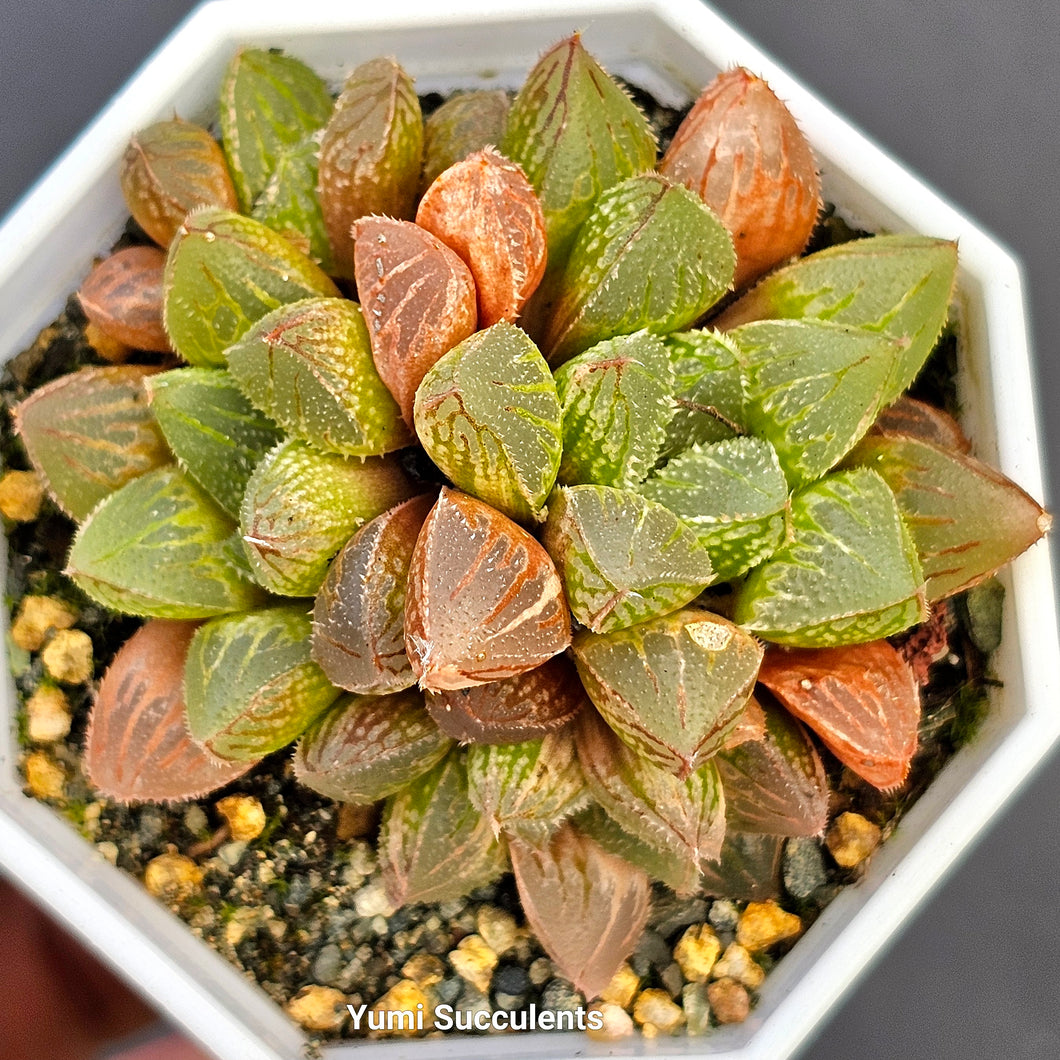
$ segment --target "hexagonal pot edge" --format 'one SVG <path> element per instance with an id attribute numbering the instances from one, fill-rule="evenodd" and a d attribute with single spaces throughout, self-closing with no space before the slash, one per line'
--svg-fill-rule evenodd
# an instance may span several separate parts
<path id="1" fill-rule="evenodd" d="M 113 172 L 129 132 L 177 108 L 186 116 L 204 113 L 235 42 L 279 43 L 298 33 L 290 48 L 329 75 L 381 51 L 394 51 L 417 75 L 421 88 L 469 83 L 455 71 L 486 54 L 500 81 L 521 77 L 540 50 L 572 28 L 584 28 L 587 45 L 612 69 L 662 95 L 693 91 L 725 63 L 740 62 L 761 72 L 790 104 L 819 153 L 827 196 L 868 227 L 916 230 L 961 240 L 962 392 L 977 451 L 1034 494 L 1043 489 L 1018 266 L 998 244 L 820 102 L 717 15 L 693 0 L 583 0 L 577 5 L 535 0 L 518 15 L 493 14 L 478 0 L 450 3 L 443 17 L 418 0 L 391 2 L 384 11 L 352 14 L 322 2 L 285 3 L 223 0 L 194 13 L 26 198 L 0 231 L 0 351 L 16 353 L 53 317 L 87 270 L 89 260 L 115 237 L 125 216 Z M 702 1038 L 668 1041 L 667 1056 L 713 1056 L 721 1060 L 781 1060 L 788 1057 L 1060 736 L 1056 611 L 1049 551 L 1040 544 L 1006 573 L 1005 641 L 994 663 L 1005 682 L 980 738 L 953 758 L 873 861 L 865 880 L 843 892 L 769 978 L 749 1022 Z M 16 779 L 10 678 L 0 704 L 0 858 L 7 870 L 217 1055 L 262 1060 L 294 1057 L 304 1039 L 277 1007 L 53 814 L 20 793 Z M 606 1048 L 572 1035 L 537 1035 L 519 1039 L 523 1056 L 640 1055 L 647 1051 L 640 1038 Z M 418 1057 L 489 1056 L 498 1050 L 497 1039 L 450 1039 L 415 1044 Z M 404 1047 L 391 1043 L 359 1043 L 328 1049 L 330 1059 L 394 1055 Z M 355 25 L 360 28 L 356 42 L 338 43 Z M 435 46 L 440 32 L 450 47 Z"/>

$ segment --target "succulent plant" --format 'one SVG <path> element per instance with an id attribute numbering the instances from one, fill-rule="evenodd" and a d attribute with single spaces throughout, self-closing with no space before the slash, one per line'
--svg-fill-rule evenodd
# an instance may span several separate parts
<path id="1" fill-rule="evenodd" d="M 408 74 L 391 58 L 357 66 L 334 105 L 318 75 L 288 55 L 242 50 L 231 63 L 220 95 L 223 149 L 198 127 L 165 122 L 133 138 L 122 179 L 130 209 L 160 247 L 121 251 L 97 266 L 80 293 L 88 316 L 131 348 L 174 351 L 176 360 L 84 369 L 42 387 L 17 409 L 17 430 L 56 503 L 78 523 L 67 574 L 104 608 L 150 619 L 120 650 L 101 684 L 88 733 L 86 768 L 99 791 L 119 801 L 181 800 L 221 786 L 293 742 L 298 780 L 326 797 L 359 805 L 383 802 L 378 849 L 392 902 L 445 901 L 513 871 L 527 920 L 559 968 L 588 997 L 602 991 L 646 924 L 653 878 L 682 893 L 768 895 L 783 837 L 819 835 L 828 822 L 829 790 L 822 749 L 880 790 L 902 786 L 916 748 L 921 699 L 913 669 L 888 639 L 922 623 L 939 600 L 974 587 L 1046 533 L 1050 516 L 1017 486 L 972 456 L 955 420 L 904 395 L 945 328 L 955 279 L 956 247 L 924 236 L 872 236 L 800 257 L 820 209 L 817 169 L 793 118 L 762 81 L 738 69 L 706 88 L 660 163 L 648 121 L 573 36 L 544 55 L 509 108 L 503 93 L 471 93 L 448 100 L 425 124 Z"/>

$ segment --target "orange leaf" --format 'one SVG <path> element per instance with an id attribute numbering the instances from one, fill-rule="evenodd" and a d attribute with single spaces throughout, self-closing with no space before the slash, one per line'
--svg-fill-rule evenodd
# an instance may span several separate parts
<path id="1" fill-rule="evenodd" d="M 884 639 L 868 643 L 832 649 L 773 650 L 767 653 L 758 678 L 790 712 L 812 728 L 829 749 L 846 765 L 871 784 L 885 790 L 903 784 L 916 749 L 920 707 L 918 690 L 912 671 L 899 653 Z"/>
<path id="2" fill-rule="evenodd" d="M 547 254 L 544 217 L 537 196 L 521 168 L 488 147 L 473 154 L 444 171 L 428 189 L 418 207 L 415 221 L 457 253 L 470 269 L 477 288 L 479 327 L 484 328 L 502 320 L 514 322 L 526 300 L 536 289 L 544 274 Z"/>
<path id="3" fill-rule="evenodd" d="M 820 184 L 812 151 L 790 112 L 762 79 L 739 67 L 721 74 L 705 88 L 682 123 L 659 166 L 660 173 L 698 193 L 733 234 L 738 259 L 735 282 L 738 289 L 772 267 L 802 252 L 814 226 L 820 206 Z"/>

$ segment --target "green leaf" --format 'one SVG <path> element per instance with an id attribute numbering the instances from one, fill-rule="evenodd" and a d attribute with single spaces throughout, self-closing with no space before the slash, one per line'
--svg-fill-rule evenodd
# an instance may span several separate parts
<path id="1" fill-rule="evenodd" d="M 864 468 L 831 474 L 792 497 L 789 539 L 767 560 L 752 571 L 735 595 L 734 620 L 768 640 L 800 647 L 822 647 L 867 642 L 898 633 L 926 617 L 922 574 L 913 543 L 901 518 L 894 495 L 879 475 Z"/>
<path id="2" fill-rule="evenodd" d="M 791 836 L 812 836 L 822 833 L 828 822 L 829 785 L 820 757 L 805 731 L 786 711 L 765 707 L 766 730 L 762 740 L 748 740 L 733 748 L 719 752 L 716 762 L 724 789 L 727 826 L 737 832 Z"/>
<path id="3" fill-rule="evenodd" d="M 574 824 L 578 831 L 589 837 L 610 854 L 640 869 L 650 877 L 661 881 L 679 895 L 692 895 L 699 889 L 700 867 L 688 860 L 680 850 L 663 847 L 658 848 L 640 838 L 630 835 L 598 804 L 594 803 L 587 810 L 575 817 Z"/>
<path id="4" fill-rule="evenodd" d="M 680 608 L 696 597 L 715 578 L 709 555 L 694 533 L 665 507 L 630 491 L 598 486 L 560 487 L 552 495 L 542 541 L 563 577 L 568 603 L 577 620 L 596 633 L 610 632 Z"/>
<path id="5" fill-rule="evenodd" d="M 415 396 L 415 431 L 429 456 L 458 488 L 467 491 L 517 521 L 534 522 L 544 517 L 541 510 L 556 479 L 561 453 L 561 413 L 555 382 L 537 347 L 518 327 L 501 322 L 471 336 L 446 353 L 426 374 Z"/>
<path id="6" fill-rule="evenodd" d="M 231 538 L 236 526 L 217 504 L 181 470 L 170 467 L 157 469 L 130 482 L 101 503 L 79 530 L 68 559 L 66 572 L 90 596 L 107 607 L 128 614 L 166 618 L 194 619 L 220 615 L 257 606 L 264 599 L 260 589 L 244 578 L 231 557 Z"/>
<path id="7" fill-rule="evenodd" d="M 811 482 L 836 465 L 872 425 L 888 396 L 886 387 L 903 352 L 902 344 L 875 332 L 813 320 L 779 320 L 746 324 L 729 333 L 739 348 L 744 371 L 746 394 L 746 423 L 751 432 L 767 439 L 773 445 L 793 487 Z"/>
<path id="8" fill-rule="evenodd" d="M 509 109 L 509 97 L 503 89 L 458 92 L 451 96 L 426 118 L 424 125 L 424 163 L 420 189 L 421 195 L 443 171 L 477 151 L 501 142 L 506 126 Z"/>
<path id="9" fill-rule="evenodd" d="M 1031 496 L 1004 475 L 971 456 L 920 439 L 891 434 L 868 436 L 850 456 L 851 463 L 871 468 L 883 477 L 895 494 L 901 512 L 913 538 L 927 580 L 926 589 L 928 601 L 939 600 L 981 582 L 1039 540 L 1051 526 L 1051 517 Z"/>
<path id="10" fill-rule="evenodd" d="M 740 368 L 734 343 L 719 333 L 704 330 L 669 334 L 663 340 L 669 356 L 673 378 L 674 413 L 666 428 L 664 445 L 659 457 L 668 459 L 695 445 L 721 441 L 742 432 L 745 425 L 744 393 Z"/>
<path id="11" fill-rule="evenodd" d="M 280 51 L 241 48 L 229 63 L 220 91 L 220 123 L 223 143 L 242 209 L 246 213 L 254 207 L 287 153 L 295 150 L 310 135 L 323 127 L 332 112 L 332 99 L 324 81 L 304 63 Z"/>
<path id="12" fill-rule="evenodd" d="M 467 773 L 464 757 L 454 750 L 436 766 L 391 798 L 385 807 L 378 846 L 383 875 L 389 896 L 398 905 L 426 902 L 441 902 L 461 897 L 499 877 L 507 869 L 506 847 L 495 838 L 490 822 L 469 800 Z"/>
<path id="13" fill-rule="evenodd" d="M 500 151 L 521 166 L 537 192 L 545 215 L 550 260 L 564 261 L 576 233 L 602 191 L 624 179 L 655 167 L 656 141 L 647 120 L 633 102 L 584 49 L 577 33 L 546 52 L 532 69 L 512 105 Z"/>
<path id="14" fill-rule="evenodd" d="M 734 727 L 753 688 L 763 652 L 755 638 L 727 620 L 704 611 L 688 609 L 605 635 L 582 630 L 572 638 L 575 660 L 586 691 L 606 721 L 632 750 L 681 778 L 687 777 L 723 746 Z"/>
<path id="15" fill-rule="evenodd" d="M 333 800 L 358 804 L 372 803 L 397 792 L 438 763 L 452 745 L 452 741 L 441 733 L 427 712 L 420 692 L 407 690 L 386 696 L 345 695 L 304 733 L 297 746 L 294 759 L 295 773 L 301 783 Z"/>
<path id="16" fill-rule="evenodd" d="M 412 80 L 394 58 L 375 58 L 357 66 L 347 78 L 321 139 L 318 190 L 323 213 L 336 266 L 343 276 L 354 276 L 352 223 L 361 217 L 375 215 L 412 220 L 423 161 L 423 118 Z"/>
<path id="17" fill-rule="evenodd" d="M 332 558 L 362 524 L 409 497 L 415 491 L 395 457 L 350 458 L 315 450 L 302 441 L 290 440 L 277 446 L 261 461 L 249 479 L 241 507 L 240 527 L 246 552 L 256 579 L 273 593 L 289 596 L 313 596 L 319 588 Z"/>
<path id="18" fill-rule="evenodd" d="M 221 757 L 237 760 L 256 759 L 284 747 L 298 737 L 340 694 L 309 656 L 310 621 L 303 605 L 291 605 L 217 618 L 199 629 L 192 640 L 185 669 L 185 695 L 189 730 L 193 738 Z"/>
<path id="19" fill-rule="evenodd" d="M 467 751 L 467 760 L 470 800 L 492 824 L 494 832 L 535 845 L 545 843 L 564 820 L 583 809 L 588 801 L 584 778 L 575 755 L 569 729 L 539 739 L 500 745 L 472 744 Z"/>
<path id="20" fill-rule="evenodd" d="M 305 242 L 307 255 L 329 273 L 332 269 L 331 251 L 317 190 L 319 155 L 319 143 L 316 137 L 310 137 L 283 153 L 277 160 L 268 182 L 256 200 L 251 215 L 296 245 Z"/>
<path id="21" fill-rule="evenodd" d="M 559 363 L 605 339 L 646 329 L 659 335 L 689 327 L 731 287 L 735 258 L 730 233 L 695 194 L 653 173 L 629 178 L 603 193 L 577 235 L 562 273 L 561 292 L 552 313 L 544 346 L 551 362 Z"/>
<path id="22" fill-rule="evenodd" d="M 254 404 L 293 435 L 324 450 L 350 456 L 377 455 L 404 447 L 412 440 L 397 405 L 375 370 L 367 329 L 357 303 L 338 298 L 310 298 L 284 306 L 267 315 L 225 351 L 229 369 L 238 386 Z"/>
<path id="23" fill-rule="evenodd" d="M 562 409 L 563 454 L 558 479 L 565 484 L 590 483 L 606 486 L 633 486 L 644 478 L 655 464 L 673 408 L 670 364 L 664 347 L 659 339 L 645 332 L 603 341 L 561 366 L 554 375 Z"/>
<path id="24" fill-rule="evenodd" d="M 812 254 L 770 274 L 713 322 L 715 327 L 726 331 L 747 322 L 771 318 L 828 320 L 836 324 L 865 328 L 898 341 L 905 348 L 886 387 L 883 405 L 895 400 L 914 379 L 942 331 L 954 289 L 957 260 L 956 243 L 919 235 L 896 234 L 851 241 Z"/>
<path id="25" fill-rule="evenodd" d="M 167 442 L 185 470 L 233 517 L 237 518 L 246 484 L 255 465 L 282 438 L 279 428 L 250 405 L 227 372 L 221 370 L 189 367 L 166 372 L 151 378 L 148 384 L 152 409 Z"/>
<path id="26" fill-rule="evenodd" d="M 14 425 L 32 462 L 58 506 L 75 521 L 82 522 L 104 498 L 143 473 L 172 461 L 161 433 L 149 409 L 145 380 L 158 369 L 142 366 L 124 365 L 86 368 L 61 376 L 36 390 L 14 410 Z"/>
<path id="27" fill-rule="evenodd" d="M 717 768 L 713 761 L 706 761 L 681 780 L 668 770 L 659 768 L 626 746 L 594 711 L 583 711 L 576 724 L 575 736 L 578 754 L 589 790 L 594 798 L 626 833 L 655 849 L 679 852 L 697 872 L 700 861 L 719 857 L 725 832 L 725 803 Z"/>
<path id="28" fill-rule="evenodd" d="M 730 580 L 766 559 L 779 546 L 784 537 L 788 487 L 774 448 L 762 439 L 743 436 L 707 445 L 697 445 L 671 460 L 639 488 L 641 494 L 666 507 L 691 528 L 708 550 L 718 580 Z"/>
<path id="29" fill-rule="evenodd" d="M 243 336 L 256 322 L 276 308 L 313 295 L 337 296 L 339 291 L 318 266 L 284 239 L 260 222 L 219 208 L 205 207 L 189 213 L 168 252 L 164 281 L 164 323 L 176 352 L 192 365 L 224 367 L 223 351 Z"/>

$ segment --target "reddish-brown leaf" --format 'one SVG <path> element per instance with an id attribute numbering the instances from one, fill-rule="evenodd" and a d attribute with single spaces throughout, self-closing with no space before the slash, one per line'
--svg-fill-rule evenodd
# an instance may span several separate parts
<path id="1" fill-rule="evenodd" d="M 198 797 L 223 786 L 248 771 L 254 762 L 229 762 L 192 741 L 187 729 L 183 693 L 184 665 L 189 643 L 200 623 L 187 621 L 151 620 L 121 647 L 103 678 L 89 721 L 84 762 L 91 782 L 103 795 L 121 802 L 181 800 Z"/>
<path id="2" fill-rule="evenodd" d="M 890 435 L 897 434 L 915 438 L 966 454 L 970 452 L 971 444 L 954 418 L 942 410 L 903 394 L 894 402 L 882 410 L 869 433 Z"/>
<path id="3" fill-rule="evenodd" d="M 733 236 L 737 257 L 735 284 L 740 288 L 777 264 L 799 254 L 807 243 L 821 206 L 820 184 L 812 151 L 790 112 L 763 80 L 740 67 L 721 74 L 706 87 L 682 123 L 659 166 L 659 172 L 694 191 L 717 213 Z"/>
<path id="4" fill-rule="evenodd" d="M 821 649 L 775 649 L 767 653 L 758 678 L 790 712 L 810 726 L 837 757 L 862 778 L 880 789 L 891 789 L 903 783 L 916 748 L 920 709 L 918 690 L 913 673 L 898 651 L 884 640 L 846 647 Z"/>
<path id="5" fill-rule="evenodd" d="M 513 322 L 544 276 L 547 254 L 544 216 L 538 198 L 522 169 L 489 147 L 448 168 L 431 184 L 418 207 L 415 221 L 456 252 L 471 270 L 477 291 L 479 327 L 484 328 L 501 321 Z"/>
<path id="6" fill-rule="evenodd" d="M 95 266 L 78 293 L 78 298 L 89 321 L 111 338 L 134 348 L 165 353 L 171 349 L 162 321 L 164 253 L 156 247 L 132 246 L 118 251 Z"/>
<path id="7" fill-rule="evenodd" d="M 444 734 L 465 743 L 502 744 L 534 739 L 563 727 L 588 700 L 574 665 L 562 656 L 556 656 L 539 666 L 506 679 L 468 688 L 428 692 L 426 697 L 427 709 Z"/>
<path id="8" fill-rule="evenodd" d="M 476 326 L 476 292 L 471 272 L 457 254 L 429 232 L 415 223 L 371 215 L 354 223 L 354 270 L 361 306 L 368 329 L 376 370 L 400 407 L 405 421 L 412 426 L 415 391 L 426 373 L 443 354 L 473 333 Z"/>
<path id="9" fill-rule="evenodd" d="M 588 999 L 601 993 L 632 949 L 646 924 L 649 907 L 650 885 L 647 874 L 606 851 L 567 823 L 558 830 L 547 847 L 539 849 L 514 840 L 510 845 L 511 858 L 522 907 L 535 934 L 559 969 Z"/>
<path id="10" fill-rule="evenodd" d="M 396 506 L 362 526 L 333 561 L 315 600 L 312 653 L 333 685 L 360 693 L 394 693 L 415 683 L 415 678 L 407 659 L 404 642 L 404 615 L 406 583 L 414 545 L 434 498 L 424 494 Z"/>
<path id="11" fill-rule="evenodd" d="M 174 119 L 158 122 L 132 135 L 122 159 L 120 177 L 122 193 L 131 214 L 149 236 L 164 249 L 169 245 L 188 212 L 200 206 L 210 205 L 238 211 L 239 204 L 222 149 L 207 129 L 194 123 Z"/>
<path id="12" fill-rule="evenodd" d="M 702 862 L 701 894 L 745 901 L 762 901 L 779 896 L 781 892 L 780 869 L 784 838 L 775 836 L 750 834 L 728 831 L 720 857 L 717 861 Z"/>
<path id="13" fill-rule="evenodd" d="M 724 790 L 727 826 L 737 832 L 789 836 L 812 836 L 823 832 L 828 820 L 829 788 L 823 765 L 815 747 L 802 727 L 786 711 L 772 708 L 763 712 L 764 728 L 761 736 L 720 752 L 716 759 Z"/>
<path id="14" fill-rule="evenodd" d="M 406 651 L 422 688 L 430 690 L 458 689 L 504 679 L 536 667 L 571 644 L 570 618 L 559 575 L 542 546 L 517 524 L 476 498 L 445 488 L 423 525 L 413 555 L 406 594 L 405 629 Z"/>

